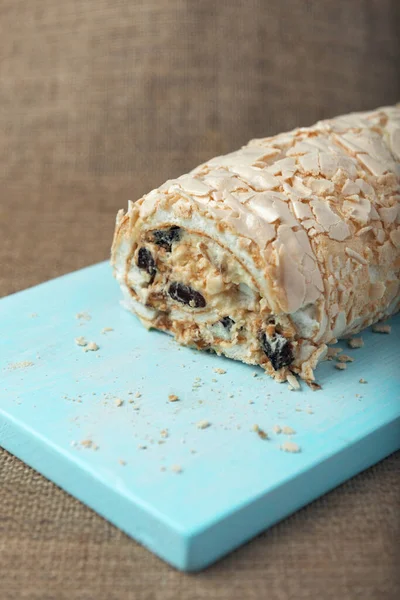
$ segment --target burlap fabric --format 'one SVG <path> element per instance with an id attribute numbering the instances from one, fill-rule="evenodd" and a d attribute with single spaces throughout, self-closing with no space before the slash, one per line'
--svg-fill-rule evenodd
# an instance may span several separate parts
<path id="1" fill-rule="evenodd" d="M 252 137 L 270 134 L 336 114 L 392 103 L 400 99 L 399 53 L 399 0 L 246 0 L 141 0 L 0 0 L 0 292 L 2 296 L 107 257 L 116 209 L 169 178 L 178 175 L 213 155 L 234 149 Z M 394 599 L 400 595 L 399 560 L 400 455 L 393 456 L 283 522 L 200 575 L 178 574 L 88 509 L 0 449 L 0 600 L 29 599 L 101 600 L 286 599 Z"/>

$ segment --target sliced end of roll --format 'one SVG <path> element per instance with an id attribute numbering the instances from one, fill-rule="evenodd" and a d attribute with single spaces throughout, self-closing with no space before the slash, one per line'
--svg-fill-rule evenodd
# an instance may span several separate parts
<path id="1" fill-rule="evenodd" d="M 278 381 L 285 381 L 291 372 L 298 373 L 306 379 L 313 380 L 313 368 L 323 351 L 299 336 L 296 326 L 287 314 L 275 310 L 283 301 L 268 282 L 268 267 L 255 244 L 248 239 L 232 233 L 230 229 L 203 214 L 196 220 L 197 207 L 191 207 L 191 200 L 184 199 L 186 216 L 182 214 L 182 198 L 175 194 L 173 198 L 159 200 L 156 210 L 149 211 L 145 198 L 132 205 L 126 215 L 119 214 L 112 252 L 112 260 L 116 276 L 124 292 L 124 305 L 139 317 L 146 328 L 155 328 L 172 334 L 179 343 L 201 349 L 206 349 L 252 365 L 259 365 Z M 307 315 L 303 316 L 303 328 L 307 326 Z M 266 276 L 260 278 L 260 268 Z"/>

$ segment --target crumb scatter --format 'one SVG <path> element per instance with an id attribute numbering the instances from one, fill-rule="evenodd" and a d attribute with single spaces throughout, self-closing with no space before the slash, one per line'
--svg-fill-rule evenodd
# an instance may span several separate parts
<path id="1" fill-rule="evenodd" d="M 378 324 L 373 325 L 372 327 L 372 331 L 375 333 L 390 334 L 391 332 L 391 326 L 386 324 L 376 323 Z"/>
<path id="2" fill-rule="evenodd" d="M 171 471 L 172 471 L 177 474 L 179 474 L 183 472 L 183 470 L 181 466 L 177 464 L 171 466 Z"/>
<path id="3" fill-rule="evenodd" d="M 92 439 L 89 438 L 82 440 L 80 443 L 81 446 L 87 449 L 98 450 L 98 445 L 94 443 Z"/>
<path id="4" fill-rule="evenodd" d="M 296 431 L 292 428 L 289 426 L 283 426 L 282 429 L 282 433 L 286 435 L 292 435 L 296 433 Z"/>
<path id="5" fill-rule="evenodd" d="M 252 430 L 263 440 L 268 439 L 268 435 L 264 430 L 260 428 L 258 424 L 254 424 Z"/>
<path id="6" fill-rule="evenodd" d="M 87 312 L 80 312 L 76 314 L 76 318 L 79 320 L 90 321 L 91 319 L 91 315 Z"/>
<path id="7" fill-rule="evenodd" d="M 200 429 L 206 429 L 206 428 L 210 427 L 211 423 L 207 420 L 200 420 L 197 424 L 197 428 Z"/>
<path id="8" fill-rule="evenodd" d="M 314 381 L 306 381 L 307 385 L 311 388 L 312 391 L 317 391 L 322 389 L 322 386 L 316 382 Z"/>
<path id="9" fill-rule="evenodd" d="M 295 443 L 290 441 L 285 441 L 280 447 L 281 450 L 285 452 L 292 453 L 298 453 L 302 450 L 301 449 L 299 445 Z"/>
<path id="10" fill-rule="evenodd" d="M 95 351 L 99 350 L 99 345 L 98 347 L 97 343 L 90 341 L 92 342 L 88 342 L 84 347 L 84 352 L 92 351 L 96 352 Z"/>
<path id="11" fill-rule="evenodd" d="M 35 364 L 31 361 L 21 361 L 19 362 L 9 363 L 8 368 L 10 370 L 14 370 L 21 369 L 33 366 Z"/>
<path id="12" fill-rule="evenodd" d="M 328 349 L 326 357 L 327 360 L 333 360 L 341 351 L 342 353 L 342 348 L 340 348 L 328 347 Z"/>
<path id="13" fill-rule="evenodd" d="M 362 337 L 356 337 L 348 340 L 348 346 L 353 349 L 355 349 L 360 348 L 364 346 L 364 342 Z"/>
<path id="14" fill-rule="evenodd" d="M 350 362 L 354 362 L 354 358 L 346 354 L 341 354 L 336 357 L 337 359 L 337 361 L 344 363 Z"/>
<path id="15" fill-rule="evenodd" d="M 335 368 L 339 370 L 346 370 L 347 368 L 347 364 L 343 362 L 338 362 L 335 364 Z"/>

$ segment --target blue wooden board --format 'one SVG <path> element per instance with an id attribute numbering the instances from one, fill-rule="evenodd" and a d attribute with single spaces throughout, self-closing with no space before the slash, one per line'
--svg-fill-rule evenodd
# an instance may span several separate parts
<path id="1" fill-rule="evenodd" d="M 199 570 L 315 498 L 400 448 L 400 317 L 391 320 L 392 335 L 363 332 L 365 347 L 354 351 L 339 343 L 355 360 L 346 371 L 335 370 L 333 361 L 319 365 L 316 376 L 323 389 L 314 393 L 303 383 L 301 391 L 290 392 L 285 384 L 277 384 L 255 368 L 213 355 L 179 347 L 170 336 L 154 331 L 147 332 L 134 317 L 119 306 L 120 292 L 107 263 L 101 263 L 0 300 L 0 444 L 179 569 Z M 279 447 L 290 437 L 272 431 L 275 424 L 290 426 L 297 432 L 291 438 L 302 450 L 296 454 L 283 452 Z M 73 341 L 78 335 L 98 344 L 98 352 L 86 352 Z M 262 440 L 253 429 L 254 423 L 267 432 L 270 439 Z M 212 425 L 202 430 L 196 425 L 204 419 Z M 179 401 L 169 402 L 168 394 L 177 394 Z M 75 315 L 87 311 L 90 321 Z M 214 368 L 227 370 L 225 374 L 215 373 Z M 102 334 L 103 327 L 114 329 Z M 172 470 L 178 464 L 183 472 Z"/>

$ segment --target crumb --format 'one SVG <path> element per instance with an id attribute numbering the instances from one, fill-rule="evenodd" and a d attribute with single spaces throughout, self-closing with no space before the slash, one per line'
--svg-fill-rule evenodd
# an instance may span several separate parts
<path id="1" fill-rule="evenodd" d="M 353 349 L 360 348 L 364 346 L 364 342 L 362 337 L 358 337 L 356 338 L 352 338 L 348 340 L 348 346 Z"/>
<path id="2" fill-rule="evenodd" d="M 346 370 L 347 368 L 347 367 L 346 363 L 340 362 L 338 362 L 334 365 L 336 369 L 341 370 Z"/>
<path id="3" fill-rule="evenodd" d="M 126 466 L 126 464 L 127 464 L 125 460 L 121 459 L 118 460 L 118 461 L 121 466 Z"/>
<path id="4" fill-rule="evenodd" d="M 391 326 L 389 325 L 379 323 L 372 326 L 372 331 L 376 333 L 389 334 L 391 333 Z"/>
<path id="5" fill-rule="evenodd" d="M 214 368 L 213 371 L 218 374 L 226 374 L 226 370 L 225 370 L 221 368 Z"/>
<path id="6" fill-rule="evenodd" d="M 336 359 L 340 362 L 345 363 L 350 362 L 354 362 L 354 358 L 350 357 L 351 356 L 344 354 L 342 354 L 336 357 Z"/>
<path id="7" fill-rule="evenodd" d="M 363 384 L 367 384 L 368 383 L 365 379 L 361 378 L 359 381 L 359 383 Z"/>
<path id="8" fill-rule="evenodd" d="M 165 466 L 161 466 L 163 467 L 160 467 L 160 471 L 165 472 L 166 471 L 166 467 Z"/>
<path id="9" fill-rule="evenodd" d="M 316 382 L 314 381 L 306 381 L 307 385 L 311 388 L 312 391 L 317 391 L 322 389 L 322 386 Z"/>
<path id="10" fill-rule="evenodd" d="M 250 404 L 254 404 L 254 401 L 253 400 L 249 400 L 248 403 Z"/>
<path id="11" fill-rule="evenodd" d="M 84 351 L 86 352 L 91 351 L 95 351 L 99 350 L 99 346 L 94 342 L 90 342 L 84 347 Z"/>
<path id="12" fill-rule="evenodd" d="M 217 379 L 213 378 L 212 379 L 211 381 L 215 383 L 216 381 L 217 383 Z"/>
<path id="13" fill-rule="evenodd" d="M 114 403 L 117 407 L 121 407 L 123 404 L 123 400 L 119 398 L 116 398 L 114 402 Z"/>
<path id="14" fill-rule="evenodd" d="M 276 434 L 280 434 L 282 430 L 280 426 L 276 424 L 275 426 L 274 424 L 273 430 Z"/>
<path id="15" fill-rule="evenodd" d="M 75 343 L 79 346 L 87 346 L 88 343 L 86 339 L 82 336 L 75 338 Z"/>
<path id="16" fill-rule="evenodd" d="M 307 412 L 309 414 L 315 414 L 313 413 L 315 412 L 310 409 L 308 409 Z"/>
<path id="17" fill-rule="evenodd" d="M 76 313 L 76 318 L 80 320 L 90 321 L 91 319 L 91 317 L 89 313 L 86 312 Z"/>
<path id="18" fill-rule="evenodd" d="M 108 332 L 114 331 L 114 329 L 110 327 L 106 327 L 102 329 L 101 332 L 103 334 L 107 333 Z"/>
<path id="19" fill-rule="evenodd" d="M 294 453 L 298 453 L 301 451 L 300 446 L 299 447 L 296 443 L 289 441 L 285 442 L 280 446 L 280 448 L 281 450 L 285 452 Z"/>
<path id="20" fill-rule="evenodd" d="M 138 449 L 144 450 L 148 448 L 147 447 L 146 445 L 140 445 L 142 444 L 138 445 Z"/>
<path id="21" fill-rule="evenodd" d="M 190 450 L 191 454 L 195 454 L 198 452 L 194 449 L 192 449 Z"/>
<path id="22" fill-rule="evenodd" d="M 168 397 L 168 400 L 171 402 L 175 402 L 179 400 L 178 396 L 174 394 L 170 394 Z"/>
<path id="23" fill-rule="evenodd" d="M 175 473 L 179 474 L 182 473 L 183 470 L 181 466 L 179 465 L 172 465 L 171 468 L 171 470 Z"/>
<path id="24" fill-rule="evenodd" d="M 84 447 L 85 448 L 96 450 L 98 449 L 98 446 L 90 439 L 85 439 L 80 442 L 80 445 Z"/>
<path id="25" fill-rule="evenodd" d="M 211 424 L 209 421 L 205 420 L 202 420 L 197 423 L 197 428 L 200 429 L 204 429 L 208 428 Z"/>
<path id="26" fill-rule="evenodd" d="M 287 380 L 289 384 L 289 389 L 294 390 L 298 390 L 300 389 L 300 385 L 297 378 L 294 374 L 290 373 L 287 376 Z"/>
<path id="27" fill-rule="evenodd" d="M 256 424 L 253 427 L 253 431 L 257 433 L 258 436 L 262 439 L 268 439 L 268 434 L 263 430 Z"/>
<path id="28" fill-rule="evenodd" d="M 10 370 L 14 370 L 28 367 L 32 366 L 35 364 L 31 361 L 20 361 L 22 362 L 9 363 L 8 367 Z"/>
<path id="29" fill-rule="evenodd" d="M 168 429 L 162 429 L 160 432 L 161 437 L 166 438 L 170 435 L 169 434 Z"/>
<path id="30" fill-rule="evenodd" d="M 38 317 L 38 313 L 31 313 L 30 318 L 34 318 Z"/>
<path id="31" fill-rule="evenodd" d="M 327 360 L 331 360 L 337 356 L 342 350 L 342 348 L 338 348 L 328 347 L 328 349 L 326 357 Z"/>
<path id="32" fill-rule="evenodd" d="M 297 412 L 302 412 L 302 409 L 300 407 L 296 407 L 295 410 Z"/>
<path id="33" fill-rule="evenodd" d="M 282 428 L 282 432 L 286 435 L 292 435 L 296 433 L 296 431 L 289 426 L 285 426 Z"/>
<path id="34" fill-rule="evenodd" d="M 143 395 L 141 393 L 137 391 L 134 396 L 137 398 L 139 398 Z"/>
<path id="35" fill-rule="evenodd" d="M 252 375 L 254 377 L 258 377 L 258 373 L 257 372 L 253 372 Z"/>

